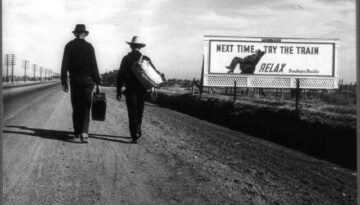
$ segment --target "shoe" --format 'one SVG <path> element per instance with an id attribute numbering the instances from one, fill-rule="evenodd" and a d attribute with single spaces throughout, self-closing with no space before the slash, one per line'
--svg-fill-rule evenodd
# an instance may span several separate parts
<path id="1" fill-rule="evenodd" d="M 131 142 L 135 144 L 137 144 L 137 138 L 136 137 L 131 139 L 133 140 Z"/>
<path id="2" fill-rule="evenodd" d="M 137 139 L 138 139 L 142 136 L 142 132 L 138 132 L 136 135 Z"/>
<path id="3" fill-rule="evenodd" d="M 80 136 L 80 140 L 84 143 L 88 143 L 88 134 L 86 133 L 82 133 Z"/>
<path id="4" fill-rule="evenodd" d="M 230 70 L 226 73 L 233 73 L 234 72 L 232 68 L 229 66 L 224 66 L 228 69 Z"/>
<path id="5" fill-rule="evenodd" d="M 75 131 L 73 137 L 74 138 L 79 138 L 80 136 L 80 134 L 77 134 Z"/>

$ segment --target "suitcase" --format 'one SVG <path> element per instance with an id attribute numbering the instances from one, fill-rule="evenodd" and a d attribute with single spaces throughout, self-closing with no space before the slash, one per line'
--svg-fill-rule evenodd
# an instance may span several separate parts
<path id="1" fill-rule="evenodd" d="M 100 92 L 98 85 L 95 92 L 93 92 L 92 105 L 92 110 L 91 108 L 92 116 L 92 120 L 99 121 L 105 121 L 106 113 L 107 102 L 105 94 L 106 93 Z"/>
<path id="2" fill-rule="evenodd" d="M 134 74 L 141 83 L 145 88 L 145 89 L 149 90 L 154 87 L 158 85 L 163 82 L 163 79 L 160 73 L 157 72 L 148 61 L 142 59 L 143 56 L 141 56 L 140 60 L 134 63 L 131 68 Z"/>

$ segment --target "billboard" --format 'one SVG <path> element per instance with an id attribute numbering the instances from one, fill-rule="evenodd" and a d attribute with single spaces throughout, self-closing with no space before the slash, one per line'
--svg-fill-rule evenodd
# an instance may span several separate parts
<path id="1" fill-rule="evenodd" d="M 337 87 L 336 78 L 337 80 L 337 55 L 338 39 L 305 39 L 293 38 L 231 37 L 205 36 L 204 48 L 204 64 L 203 77 L 205 86 L 211 86 L 211 82 L 215 86 L 232 86 L 215 82 L 220 80 L 215 78 L 222 78 L 226 81 L 233 83 L 233 80 L 239 80 L 239 87 L 287 87 L 292 88 L 295 84 L 291 81 L 301 80 L 307 84 L 302 83 L 302 87 L 315 88 L 324 88 L 329 89 Z M 249 81 L 264 81 L 256 86 Z M 288 85 L 284 82 L 287 78 Z M 276 81 L 281 81 L 278 86 Z M 322 81 L 324 85 L 319 85 Z M 243 81 L 247 81 L 245 85 Z"/>

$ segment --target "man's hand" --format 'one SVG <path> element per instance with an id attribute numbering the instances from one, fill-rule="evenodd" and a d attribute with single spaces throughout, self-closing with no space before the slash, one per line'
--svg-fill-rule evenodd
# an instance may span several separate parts
<path id="1" fill-rule="evenodd" d="M 103 84 L 103 83 L 101 79 L 95 83 L 97 87 L 98 86 Z"/>
<path id="2" fill-rule="evenodd" d="M 122 96 L 122 92 L 120 91 L 121 92 L 117 92 L 116 97 L 117 100 L 120 101 Z"/>
<path id="3" fill-rule="evenodd" d="M 166 81 L 166 79 L 164 73 L 161 73 L 161 77 L 164 82 Z"/>
<path id="4" fill-rule="evenodd" d="M 62 85 L 62 89 L 66 94 L 68 92 L 69 88 L 68 89 L 68 84 L 64 84 Z"/>
<path id="5" fill-rule="evenodd" d="M 155 87 L 154 86 L 151 90 L 151 99 L 152 101 L 156 101 L 157 97 L 157 91 Z"/>

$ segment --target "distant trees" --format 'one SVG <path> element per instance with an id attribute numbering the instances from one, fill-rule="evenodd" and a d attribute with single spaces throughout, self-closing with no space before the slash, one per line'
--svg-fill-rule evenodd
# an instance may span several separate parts
<path id="1" fill-rule="evenodd" d="M 112 70 L 114 71 L 107 72 L 103 74 L 101 74 L 101 76 L 103 83 L 104 86 L 116 86 L 116 82 L 118 74 L 118 70 Z"/>
<path id="2" fill-rule="evenodd" d="M 176 87 L 187 88 L 191 87 L 193 82 L 192 80 L 182 79 L 177 79 L 173 78 L 175 79 L 169 79 L 165 82 L 160 85 L 160 87 Z M 118 70 L 115 70 L 101 74 L 101 76 L 103 83 L 104 86 L 116 86 L 116 82 L 118 74 Z"/>
<path id="3" fill-rule="evenodd" d="M 176 87 L 187 88 L 191 87 L 193 82 L 192 80 L 182 79 L 168 79 L 168 80 L 160 85 L 160 87 Z"/>

